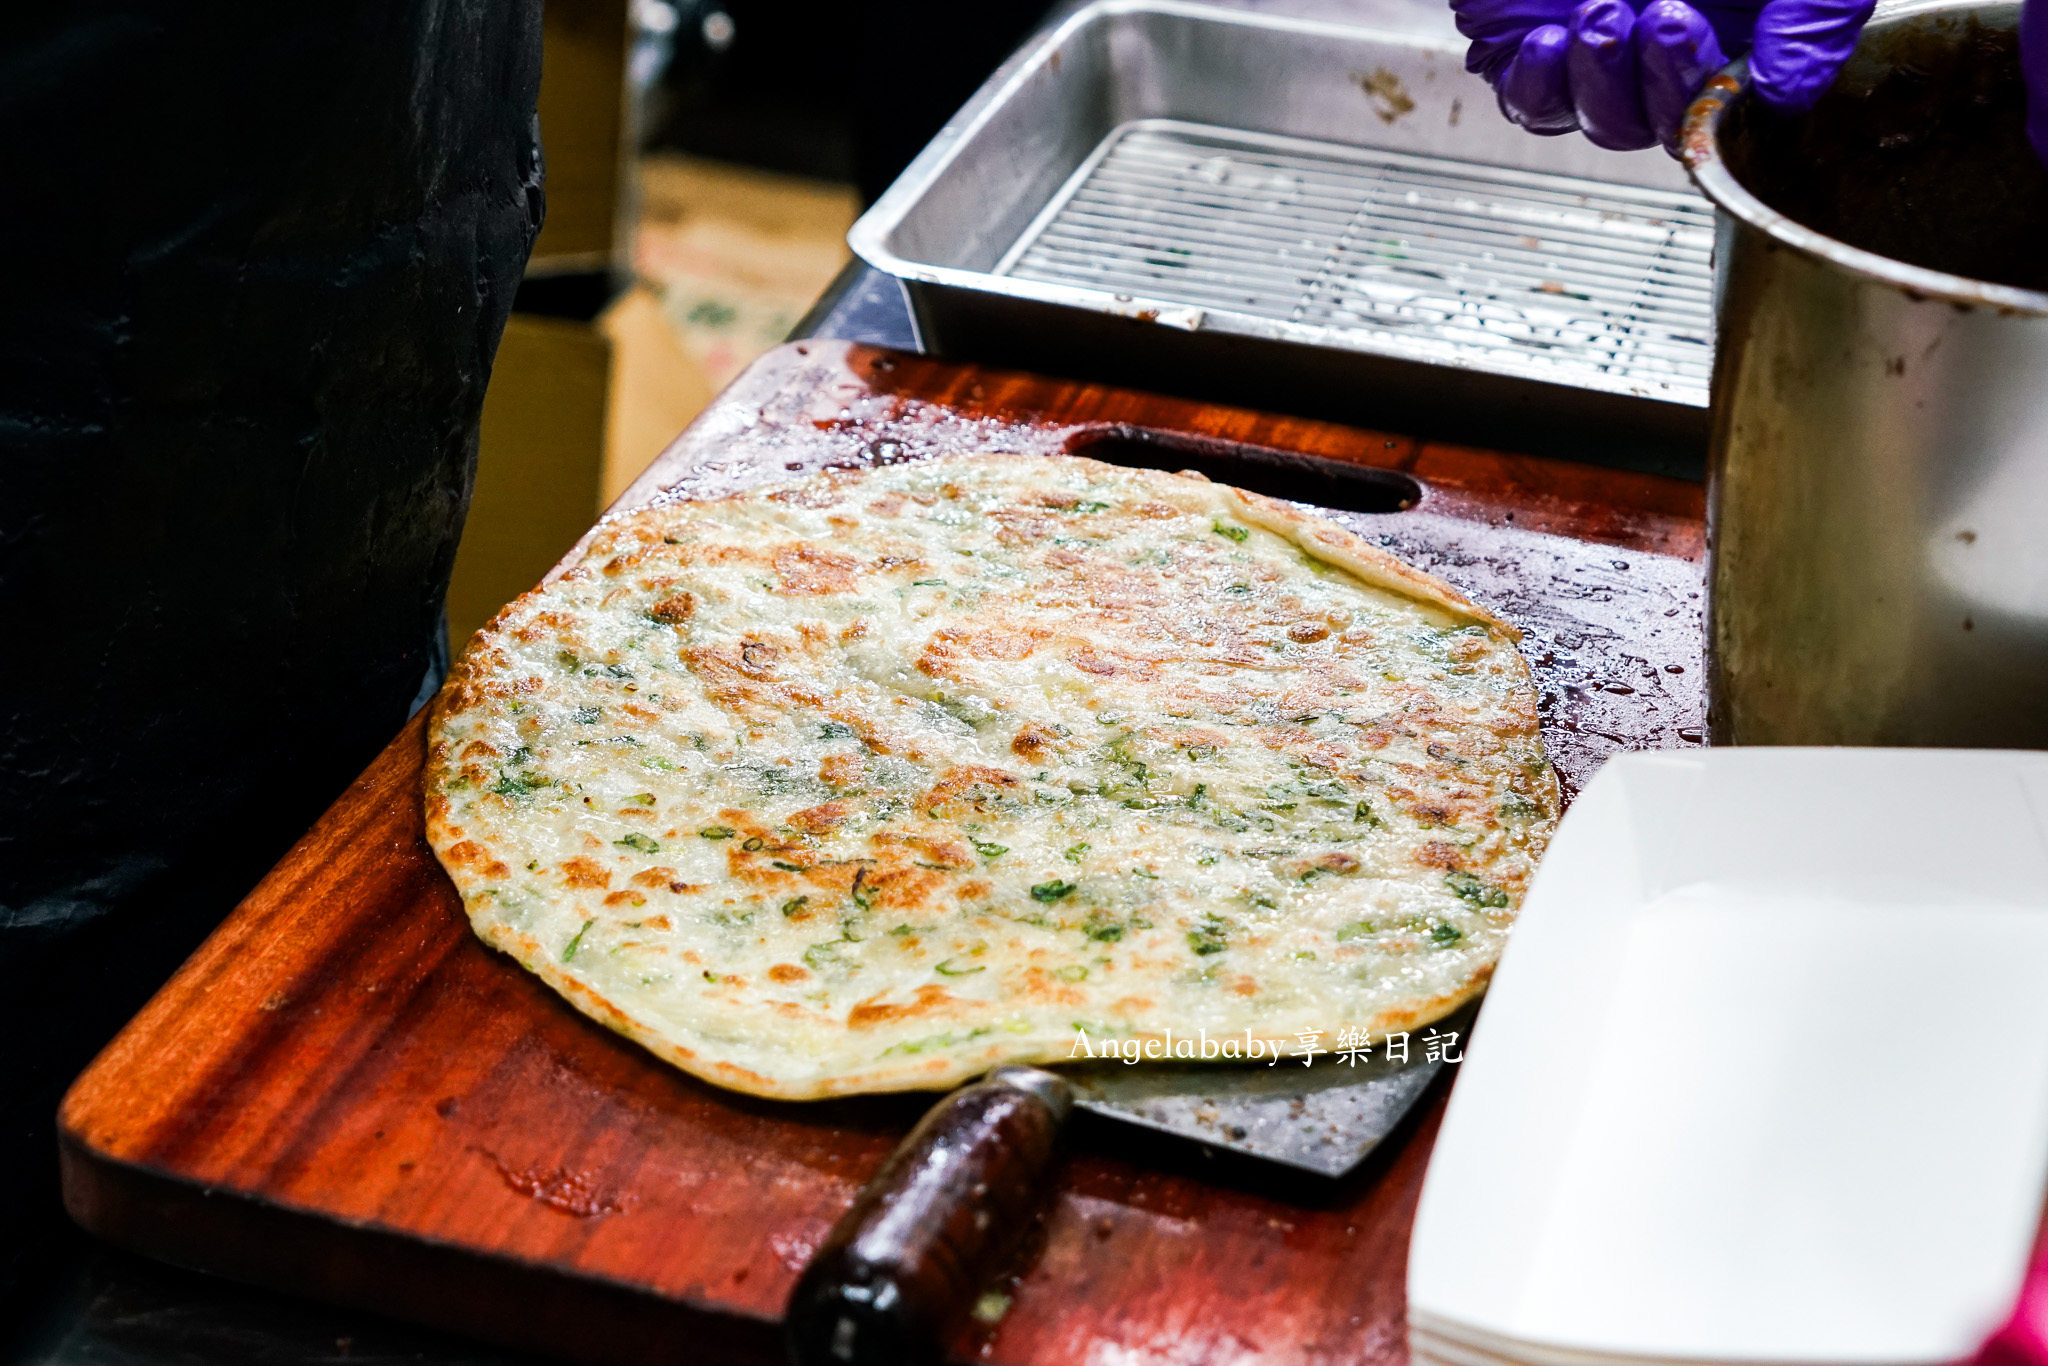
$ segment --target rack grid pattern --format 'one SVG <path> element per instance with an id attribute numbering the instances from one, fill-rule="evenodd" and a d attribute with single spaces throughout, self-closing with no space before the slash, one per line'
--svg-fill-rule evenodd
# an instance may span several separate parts
<path id="1" fill-rule="evenodd" d="M 1431 359 L 1579 382 L 1595 374 L 1638 392 L 1704 405 L 1712 361 L 1711 206 L 1699 196 L 1430 157 L 1270 137 L 1187 124 L 1151 120 L 1117 129 L 1011 250 L 995 273 L 1201 310 L 1338 329 Z"/>

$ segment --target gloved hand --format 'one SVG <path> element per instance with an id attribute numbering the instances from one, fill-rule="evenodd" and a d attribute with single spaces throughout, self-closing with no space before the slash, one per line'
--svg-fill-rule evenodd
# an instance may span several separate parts
<path id="1" fill-rule="evenodd" d="M 2037 157 L 2048 166 L 2048 0 L 2023 0 L 2019 29 L 2021 69 L 2027 93 L 2027 135 Z M 2048 1330 L 2044 1330 L 2044 1339 L 2048 1339 Z"/>
<path id="2" fill-rule="evenodd" d="M 1811 109 L 1832 82 L 1873 10 L 1875 0 L 1723 0 L 1696 6 L 1684 0 L 1651 0 L 1639 15 L 1628 0 L 1451 0 L 1460 32 L 1472 40 L 1466 66 L 1493 84 L 1506 117 L 1533 132 L 1552 136 L 1580 129 L 1597 145 L 1621 151 L 1648 147 L 1659 141 L 1675 152 L 1685 109 L 1709 76 L 1734 55 L 1749 51 L 1755 92 L 1768 105 L 1787 114 Z"/>

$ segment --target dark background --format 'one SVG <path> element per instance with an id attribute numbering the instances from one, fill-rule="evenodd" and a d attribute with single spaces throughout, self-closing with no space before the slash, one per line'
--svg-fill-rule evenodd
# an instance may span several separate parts
<path id="1" fill-rule="evenodd" d="M 271 9 L 218 0 L 78 0 L 0 9 L 0 161 L 8 184 L 0 247 L 9 272 L 0 310 L 0 1057 L 0 1325 L 43 1304 L 70 1233 L 57 1204 L 54 1115 L 63 1086 L 400 726 L 436 666 L 440 609 L 467 503 L 489 370 L 543 211 L 533 113 L 539 78 L 539 0 L 343 0 Z"/>
<path id="2" fill-rule="evenodd" d="M 538 215 L 529 121 L 490 116 L 533 107 L 539 0 L 334 0 L 304 12 L 254 10 L 222 0 L 111 0 L 0 12 L 0 153 L 11 187 L 0 247 L 15 269 L 0 304 L 0 657 L 0 1172 L 0 1362 L 54 1366 L 348 1362 L 504 1363 L 506 1353 L 149 1263 L 86 1238 L 58 1206 L 53 1119 L 60 1091 L 396 731 L 433 672 L 438 610 L 467 493 L 481 391 Z M 1042 17 L 1043 2 L 828 4 L 795 0 L 689 0 L 673 63 L 648 111 L 647 145 L 855 184 L 870 202 Z M 408 105 L 415 63 L 435 53 L 465 69 L 439 107 Z M 711 7 L 730 13 L 736 38 L 722 54 L 703 44 L 699 23 Z"/>
<path id="3" fill-rule="evenodd" d="M 706 50 L 693 17 L 709 8 L 708 0 L 695 0 L 686 10 L 674 60 L 650 124 L 648 146 L 858 185 L 864 202 L 871 203 L 999 63 L 1030 33 L 1049 8 L 1046 0 L 874 0 L 834 5 L 813 0 L 716 0 L 734 22 L 737 38 L 722 56 Z"/>

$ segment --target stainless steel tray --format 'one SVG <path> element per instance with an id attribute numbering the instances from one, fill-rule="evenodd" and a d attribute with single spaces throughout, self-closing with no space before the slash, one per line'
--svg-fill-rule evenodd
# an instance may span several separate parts
<path id="1" fill-rule="evenodd" d="M 1000 69 L 848 235 L 857 255 L 902 279 L 923 347 L 938 354 L 1620 463 L 1688 468 L 1703 450 L 1710 359 L 1712 211 L 1663 152 L 1605 153 L 1579 138 L 1537 139 L 1506 123 L 1485 83 L 1465 73 L 1456 31 L 1395 0 L 1362 0 L 1359 27 L 1161 0 L 1102 0 L 1048 30 Z"/>

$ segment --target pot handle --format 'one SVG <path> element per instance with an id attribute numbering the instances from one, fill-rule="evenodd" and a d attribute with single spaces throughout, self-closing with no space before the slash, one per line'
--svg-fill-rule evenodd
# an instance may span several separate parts
<path id="1" fill-rule="evenodd" d="M 798 1282 L 786 1313 L 786 1343 L 794 1366 L 917 1366 L 941 1361 L 945 1343 L 1024 1230 L 1041 1192 L 1072 1097 L 1066 1082 L 1049 1073 L 1026 1067 L 1006 1067 L 940 1101 L 902 1142 L 832 1230 Z"/>

